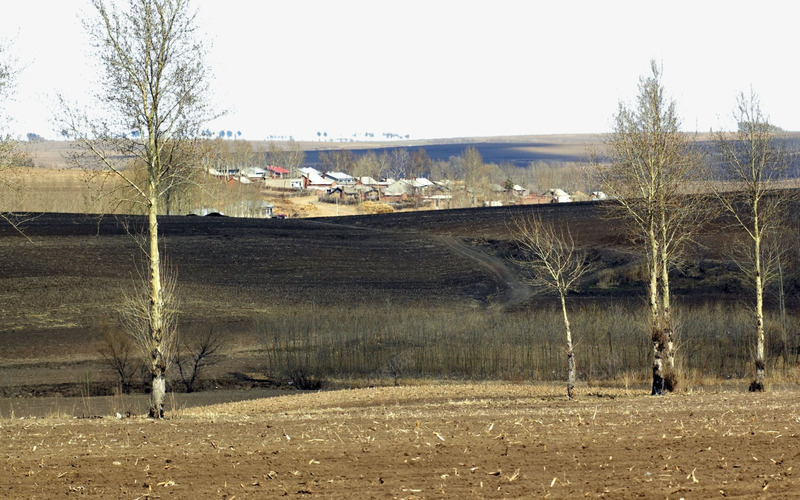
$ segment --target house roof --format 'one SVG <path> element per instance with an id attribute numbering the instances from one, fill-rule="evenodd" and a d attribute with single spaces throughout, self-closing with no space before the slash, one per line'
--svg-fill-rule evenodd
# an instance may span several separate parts
<path id="1" fill-rule="evenodd" d="M 341 172 L 327 172 L 323 175 L 327 178 L 332 179 L 338 182 L 354 182 L 354 178 L 348 174 Z"/>
<path id="2" fill-rule="evenodd" d="M 268 166 L 267 169 L 277 174 L 283 175 L 289 173 L 289 170 L 279 166 Z"/>
<path id="3" fill-rule="evenodd" d="M 354 195 L 361 194 L 369 192 L 374 189 L 363 185 L 356 185 L 354 186 L 348 186 L 344 187 L 344 193 L 350 195 Z"/>
<path id="4" fill-rule="evenodd" d="M 263 178 L 265 175 L 265 169 L 258 167 L 247 167 L 241 171 L 244 176 L 251 177 L 259 177 Z"/>
<path id="5" fill-rule="evenodd" d="M 385 188 L 383 192 L 386 195 L 392 196 L 396 196 L 401 195 L 405 193 L 410 194 L 413 192 L 413 189 L 410 182 L 402 179 L 395 182 Z"/>
<path id="6" fill-rule="evenodd" d="M 208 173 L 213 176 L 224 177 L 235 175 L 239 174 L 239 169 L 232 167 L 225 167 L 217 169 L 213 168 L 209 168 Z"/>
<path id="7" fill-rule="evenodd" d="M 319 171 L 311 167 L 303 167 L 298 169 L 300 173 L 308 175 L 313 174 L 320 176 L 323 174 Z"/>
<path id="8" fill-rule="evenodd" d="M 322 176 L 317 173 L 309 173 L 304 175 L 304 177 L 307 177 L 309 184 L 314 185 L 322 185 L 329 186 L 335 182 L 330 179 L 323 178 Z"/>

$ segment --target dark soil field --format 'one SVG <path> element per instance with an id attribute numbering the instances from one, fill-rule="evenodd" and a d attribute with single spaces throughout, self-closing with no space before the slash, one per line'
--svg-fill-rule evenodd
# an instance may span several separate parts
<path id="1" fill-rule="evenodd" d="M 588 248 L 599 269 L 626 269 L 636 262 L 616 223 L 602 219 L 598 205 L 576 203 L 568 205 L 451 210 L 322 219 L 257 220 L 220 217 L 166 217 L 159 219 L 165 258 L 178 275 L 181 329 L 190 336 L 210 328 L 222 332 L 233 348 L 214 374 L 218 382 L 233 383 L 232 373 L 254 371 L 252 356 L 259 342 L 256 326 L 260 318 L 276 308 L 296 309 L 300 315 L 321 307 L 384 307 L 459 307 L 520 309 L 545 299 L 534 296 L 509 258 L 514 250 L 509 244 L 511 220 L 532 212 L 569 227 L 579 244 Z M 114 375 L 99 363 L 98 347 L 103 332 L 119 326 L 118 305 L 140 279 L 142 219 L 41 213 L 23 225 L 24 237 L 7 225 L 0 226 L 0 340 L 5 348 L 0 355 L 0 388 L 6 395 L 59 393 L 63 395 L 79 395 L 77 385 L 102 385 Z M 720 294 L 717 281 L 683 274 L 676 282 L 677 294 Z M 641 286 L 598 288 L 595 275 L 576 299 L 607 296 L 641 298 Z"/>

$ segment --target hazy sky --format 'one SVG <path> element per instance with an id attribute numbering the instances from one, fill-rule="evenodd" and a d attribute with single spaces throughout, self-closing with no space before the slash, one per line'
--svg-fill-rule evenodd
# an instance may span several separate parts
<path id="1" fill-rule="evenodd" d="M 728 127 L 736 94 L 752 85 L 775 125 L 800 131 L 800 72 L 797 22 L 800 9 L 794 1 L 491 1 L 398 0 L 342 1 L 198 0 L 200 26 L 211 46 L 207 63 L 213 72 L 214 102 L 229 113 L 208 128 L 238 131 L 247 139 L 264 139 L 271 135 L 292 135 L 298 139 L 316 137 L 316 131 L 326 131 L 330 137 L 392 132 L 417 138 L 594 132 L 607 132 L 619 101 L 634 98 L 639 77 L 649 72 L 650 58 L 661 62 L 666 90 L 675 98 L 686 131 Z M 93 14 L 88 0 L 29 0 L 8 2 L 0 19 L 0 37 L 14 41 L 11 50 L 22 66 L 14 102 L 4 105 L 14 134 L 36 133 L 54 139 L 51 121 L 54 94 L 58 91 L 79 102 L 91 96 L 93 65 L 80 17 Z"/>

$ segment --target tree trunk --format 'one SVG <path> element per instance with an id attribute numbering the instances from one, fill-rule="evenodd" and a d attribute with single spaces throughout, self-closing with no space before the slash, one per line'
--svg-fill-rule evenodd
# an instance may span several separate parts
<path id="1" fill-rule="evenodd" d="M 564 292 L 561 292 L 560 297 L 562 310 L 566 333 L 567 355 L 568 374 L 567 389 L 568 398 L 573 399 L 573 393 L 576 381 L 576 370 L 573 344 L 570 325 L 567 312 Z"/>
<path id="2" fill-rule="evenodd" d="M 163 372 L 159 372 L 158 374 L 154 374 L 151 387 L 151 391 L 149 403 L 150 404 L 149 417 L 155 419 L 164 419 L 164 403 L 166 388 L 166 380 Z"/>
<path id="3" fill-rule="evenodd" d="M 163 406 L 165 394 L 165 376 L 167 361 L 164 356 L 164 330 L 163 307 L 164 303 L 160 269 L 160 257 L 158 245 L 158 233 L 157 210 L 158 206 L 157 193 L 157 186 L 155 180 L 151 174 L 150 187 L 150 196 L 148 210 L 149 233 L 150 297 L 150 324 L 149 339 L 151 352 L 150 369 L 153 376 L 149 414 L 151 418 L 163 418 Z"/>
<path id="4" fill-rule="evenodd" d="M 651 327 L 651 337 L 653 348 L 653 377 L 651 395 L 662 395 L 664 387 L 664 374 L 662 358 L 665 344 L 663 336 L 662 322 L 660 315 L 660 305 L 658 299 L 659 290 L 658 286 L 660 266 L 659 265 L 659 246 L 657 241 L 655 225 L 651 218 L 649 230 L 649 249 L 650 253 L 649 260 L 650 286 L 649 284 L 649 300 Z"/>
<path id="5" fill-rule="evenodd" d="M 750 392 L 761 392 L 765 391 L 765 339 L 763 309 L 763 290 L 762 267 L 760 252 L 761 240 L 757 233 L 753 233 L 757 235 L 754 240 L 755 262 L 754 268 L 755 272 L 756 304 L 755 308 L 756 330 L 756 342 L 757 340 L 755 359 L 755 379 L 751 384 L 749 388 Z M 758 227 L 756 224 L 756 231 Z"/>
<path id="6" fill-rule="evenodd" d="M 670 392 L 674 392 L 677 388 L 678 383 L 675 359 L 674 336 L 674 330 L 671 315 L 671 311 L 667 254 L 664 241 L 666 241 L 666 234 L 662 234 L 661 256 L 660 258 L 661 278 L 660 287 L 662 304 L 661 309 L 662 336 L 664 344 L 663 349 L 663 357 L 665 362 L 664 373 L 664 389 Z"/>

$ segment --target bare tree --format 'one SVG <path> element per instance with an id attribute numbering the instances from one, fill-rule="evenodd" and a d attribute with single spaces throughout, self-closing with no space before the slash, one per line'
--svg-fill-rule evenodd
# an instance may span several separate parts
<path id="1" fill-rule="evenodd" d="M 652 395 L 662 395 L 664 389 L 674 391 L 678 382 L 675 357 L 675 334 L 672 313 L 669 279 L 669 269 L 677 263 L 684 245 L 692 236 L 703 216 L 704 201 L 702 197 L 688 195 L 699 171 L 700 157 L 695 148 L 694 137 L 681 132 L 674 101 L 667 98 L 661 80 L 661 73 L 656 63 L 651 61 L 652 76 L 640 79 L 636 106 L 630 107 L 620 102 L 613 131 L 607 138 L 605 156 L 592 158 L 601 186 L 616 202 L 608 205 L 612 216 L 626 222 L 633 239 L 640 242 L 649 271 L 648 296 L 653 357 L 653 376 Z"/>
<path id="2" fill-rule="evenodd" d="M 560 300 L 566 336 L 566 350 L 568 370 L 567 395 L 572 400 L 576 379 L 576 368 L 572 333 L 566 303 L 566 295 L 577 288 L 580 280 L 589 269 L 585 255 L 577 249 L 569 231 L 555 228 L 552 224 L 543 222 L 539 215 L 532 215 L 528 217 L 516 219 L 512 228 L 519 246 L 526 253 L 522 263 L 531 271 L 531 283 L 535 286 L 557 294 Z"/>
<path id="3" fill-rule="evenodd" d="M 356 163 L 356 159 L 352 152 L 348 150 L 336 150 L 328 152 L 320 152 L 319 157 L 322 169 L 328 172 L 339 172 L 352 173 Z"/>
<path id="4" fill-rule="evenodd" d="M 199 375 L 203 368 L 214 365 L 219 362 L 220 356 L 220 352 L 225 346 L 224 340 L 221 334 L 210 329 L 207 333 L 194 342 L 190 342 L 185 339 L 177 345 L 176 363 L 180 377 L 185 386 L 187 392 L 193 392 Z"/>
<path id="5" fill-rule="evenodd" d="M 124 394 L 130 393 L 133 377 L 141 365 L 141 360 L 137 359 L 135 354 L 136 349 L 132 341 L 132 337 L 126 332 L 113 329 L 108 329 L 103 331 L 103 342 L 98 349 L 98 351 L 104 360 L 112 369 L 116 374 L 118 378 L 120 388 Z"/>
<path id="6" fill-rule="evenodd" d="M 758 96 L 751 90 L 749 95 L 739 94 L 734 114 L 738 127 L 735 133 L 716 132 L 715 137 L 715 168 L 721 184 L 716 188 L 719 200 L 746 234 L 750 244 L 745 257 L 738 260 L 740 268 L 753 286 L 755 295 L 754 316 L 756 339 L 755 362 L 755 378 L 750 386 L 750 391 L 765 391 L 765 339 L 763 305 L 763 298 L 765 286 L 771 275 L 769 262 L 775 260 L 766 258 L 768 236 L 776 233 L 776 226 L 780 223 L 787 196 L 777 190 L 786 178 L 791 164 L 784 137 L 762 112 Z"/>
<path id="7" fill-rule="evenodd" d="M 211 116 L 204 98 L 208 91 L 207 74 L 203 61 L 205 50 L 196 33 L 195 13 L 190 7 L 189 0 L 130 0 L 124 8 L 108 7 L 103 0 L 91 0 L 98 16 L 85 24 L 104 72 L 102 90 L 96 98 L 103 107 L 103 119 L 89 119 L 63 105 L 62 128 L 73 135 L 87 154 L 75 158 L 86 166 L 108 170 L 119 176 L 132 192 L 134 201 L 144 207 L 148 221 L 148 297 L 136 304 L 147 304 L 147 313 L 135 307 L 129 309 L 136 327 L 130 330 L 145 355 L 153 378 L 150 417 L 162 418 L 166 368 L 168 364 L 174 325 L 168 320 L 170 293 L 166 293 L 160 254 L 157 217 L 162 196 L 183 179 L 183 161 L 201 133 L 200 127 Z M 127 171 L 120 158 L 134 158 L 146 167 L 147 176 L 139 182 Z"/>
<path id="8" fill-rule="evenodd" d="M 356 158 L 352 175 L 357 178 L 366 177 L 378 178 L 380 175 L 380 167 L 377 154 L 373 151 L 367 151 Z"/>
<path id="9" fill-rule="evenodd" d="M 15 88 L 17 69 L 14 60 L 8 57 L 8 45 L 0 39 L 0 217 L 19 231 L 18 220 L 9 213 L 13 209 L 11 196 L 19 193 L 20 187 L 12 171 L 13 167 L 30 163 L 27 154 L 18 141 L 13 138 L 6 130 L 7 118 L 2 112 L 5 104 L 12 96 Z"/>
<path id="10" fill-rule="evenodd" d="M 305 152 L 299 144 L 295 140 L 290 140 L 284 148 L 273 142 L 269 142 L 268 150 L 266 155 L 269 165 L 278 166 L 285 168 L 289 171 L 289 176 L 293 178 L 298 176 L 298 171 L 303 166 L 305 159 Z"/>
<path id="11" fill-rule="evenodd" d="M 387 176 L 396 179 L 400 179 L 409 177 L 411 168 L 411 156 L 406 148 L 400 148 L 391 150 L 390 161 L 390 168 Z"/>

